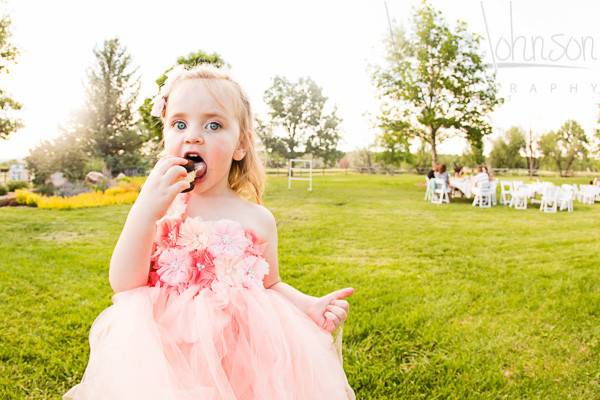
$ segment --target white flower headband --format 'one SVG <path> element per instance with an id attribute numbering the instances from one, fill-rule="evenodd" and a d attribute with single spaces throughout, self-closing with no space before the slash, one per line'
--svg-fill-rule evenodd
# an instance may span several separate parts
<path id="1" fill-rule="evenodd" d="M 166 100 L 165 96 L 163 96 L 159 94 L 159 95 L 154 98 L 153 102 L 153 106 L 151 110 L 150 115 L 156 117 L 162 117 L 162 114 L 166 105 Z"/>
<path id="2" fill-rule="evenodd" d="M 167 97 L 161 94 L 159 89 L 159 93 L 153 100 L 153 105 L 150 115 L 157 117 L 162 117 L 162 114 L 166 106 L 167 101 Z M 180 75 L 186 71 L 185 66 L 180 64 L 172 68 L 167 74 L 167 78 L 164 83 L 161 89 L 167 87 L 171 86 L 173 81 Z"/>

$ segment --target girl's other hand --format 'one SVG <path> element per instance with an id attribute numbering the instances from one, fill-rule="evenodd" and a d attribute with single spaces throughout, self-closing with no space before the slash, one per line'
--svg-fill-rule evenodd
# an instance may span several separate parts
<path id="1" fill-rule="evenodd" d="M 352 295 L 354 292 L 354 288 L 346 288 L 338 290 L 316 299 L 312 305 L 307 309 L 306 313 L 317 325 L 331 333 L 335 331 L 347 318 L 349 310 L 349 305 L 348 301 L 344 299 Z"/>
<path id="2" fill-rule="evenodd" d="M 187 159 L 176 156 L 166 156 L 159 159 L 148 176 L 141 189 L 134 206 L 142 212 L 155 220 L 157 220 L 163 217 L 177 194 L 190 187 L 190 184 L 187 180 L 187 172 L 183 165 L 187 163 Z"/>

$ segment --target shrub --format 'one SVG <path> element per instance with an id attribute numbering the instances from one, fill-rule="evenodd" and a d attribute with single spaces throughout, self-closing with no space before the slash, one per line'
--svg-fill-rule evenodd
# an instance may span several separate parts
<path id="1" fill-rule="evenodd" d="M 7 187 L 9 192 L 13 192 L 18 189 L 27 188 L 29 187 L 29 183 L 25 181 L 21 181 L 17 180 L 16 181 L 12 181 L 8 182 Z"/>
<path id="2" fill-rule="evenodd" d="M 56 189 L 55 188 L 55 192 L 56 196 L 69 197 L 73 196 L 90 191 L 85 184 L 79 181 L 73 182 L 68 181 L 63 185 Z"/>
<path id="3" fill-rule="evenodd" d="M 1 184 L 0 185 L 0 196 L 5 195 L 6 195 L 8 191 L 6 187 L 7 186 L 5 186 Z"/>
<path id="4" fill-rule="evenodd" d="M 55 187 L 51 184 L 43 184 L 36 186 L 37 192 L 38 193 L 42 195 L 49 196 L 50 196 L 54 195 Z"/>

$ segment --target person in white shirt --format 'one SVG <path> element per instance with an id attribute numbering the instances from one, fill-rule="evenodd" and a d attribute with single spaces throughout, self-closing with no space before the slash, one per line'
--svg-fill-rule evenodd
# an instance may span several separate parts
<path id="1" fill-rule="evenodd" d="M 490 178 L 488 174 L 484 171 L 483 167 L 479 166 L 475 169 L 476 174 L 473 178 L 473 186 L 477 188 L 478 187 L 480 187 L 483 182 L 489 182 Z"/>

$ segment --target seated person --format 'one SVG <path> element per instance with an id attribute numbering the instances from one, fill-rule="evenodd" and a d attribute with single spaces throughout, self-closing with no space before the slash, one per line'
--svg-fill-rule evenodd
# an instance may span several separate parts
<path id="1" fill-rule="evenodd" d="M 436 178 L 444 180 L 446 184 L 447 189 L 448 188 L 450 187 L 449 176 L 446 170 L 446 165 L 444 164 L 440 164 L 442 165 L 438 165 L 438 170 L 435 174 Z"/>
<path id="2" fill-rule="evenodd" d="M 462 166 L 455 166 L 454 171 L 454 178 L 457 179 L 462 179 L 464 176 L 464 167 Z"/>
<path id="3" fill-rule="evenodd" d="M 427 177 L 428 179 L 432 179 L 435 177 L 435 173 L 439 170 L 439 164 L 435 163 L 432 165 L 432 169 L 428 172 Z"/>
<path id="4" fill-rule="evenodd" d="M 489 169 L 486 165 L 482 165 L 482 171 L 488 175 L 488 180 L 491 182 L 493 179 L 492 172 L 491 174 L 491 169 Z"/>
<path id="5" fill-rule="evenodd" d="M 489 176 L 485 171 L 483 167 L 482 166 L 478 166 L 475 170 L 476 175 L 473 178 L 473 186 L 476 187 L 480 187 L 483 182 L 488 182 L 490 181 Z"/>

